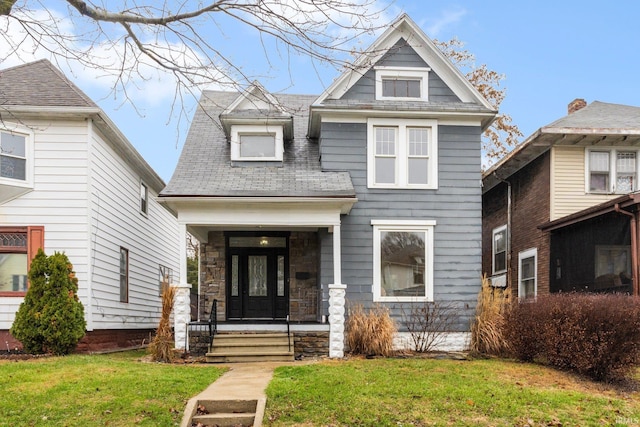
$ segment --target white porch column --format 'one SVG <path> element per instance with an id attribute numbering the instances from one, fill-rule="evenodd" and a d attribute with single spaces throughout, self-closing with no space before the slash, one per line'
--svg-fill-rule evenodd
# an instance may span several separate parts
<path id="1" fill-rule="evenodd" d="M 189 321 L 191 316 L 190 301 L 190 294 L 191 284 L 187 284 L 187 266 L 186 229 L 186 224 L 180 224 L 178 236 L 179 242 L 180 269 L 179 274 L 179 282 L 171 285 L 176 288 L 173 311 L 174 317 L 174 332 L 175 348 L 180 349 L 185 349 L 185 344 L 188 351 L 188 342 L 186 342 L 187 335 L 186 326 Z"/>
<path id="2" fill-rule="evenodd" d="M 342 358 L 344 355 L 344 334 L 345 312 L 345 303 L 346 285 L 341 283 L 341 242 L 340 225 L 333 225 L 333 256 L 334 278 L 334 283 L 328 285 L 329 291 L 329 322 L 330 326 L 329 347 L 329 356 L 332 358 Z"/>

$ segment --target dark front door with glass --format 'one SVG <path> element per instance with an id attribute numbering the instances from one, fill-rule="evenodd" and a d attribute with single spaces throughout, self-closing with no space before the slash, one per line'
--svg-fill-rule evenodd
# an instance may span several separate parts
<path id="1" fill-rule="evenodd" d="M 227 287 L 227 313 L 228 319 L 282 319 L 286 318 L 288 307 L 288 266 L 286 237 L 280 237 L 230 236 L 228 242 L 228 260 Z"/>

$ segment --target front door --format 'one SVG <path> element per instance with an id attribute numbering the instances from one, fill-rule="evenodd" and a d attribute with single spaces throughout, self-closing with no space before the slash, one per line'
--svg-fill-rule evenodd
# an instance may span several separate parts
<path id="1" fill-rule="evenodd" d="M 236 236 L 228 236 L 227 246 L 228 254 L 227 295 L 228 319 L 285 319 L 288 309 L 288 257 L 287 238 L 283 236 L 248 236 L 244 235 Z"/>

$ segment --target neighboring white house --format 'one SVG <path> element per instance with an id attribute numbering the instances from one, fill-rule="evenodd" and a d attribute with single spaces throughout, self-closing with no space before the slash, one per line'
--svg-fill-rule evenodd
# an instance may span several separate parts
<path id="1" fill-rule="evenodd" d="M 81 348 L 91 350 L 140 344 L 158 324 L 161 308 L 160 292 L 163 282 L 171 282 L 179 276 L 180 237 L 175 214 L 155 200 L 165 184 L 100 108 L 47 60 L 34 62 L 0 71 L 0 345 L 12 347 L 18 343 L 7 333 L 28 287 L 26 279 L 28 264 L 41 246 L 48 255 L 58 251 L 67 253 L 78 278 L 80 299 L 84 307 L 88 334 L 81 343 Z"/>

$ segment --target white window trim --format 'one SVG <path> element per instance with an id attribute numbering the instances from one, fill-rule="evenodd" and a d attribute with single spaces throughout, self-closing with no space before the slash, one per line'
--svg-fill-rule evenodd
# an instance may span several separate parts
<path id="1" fill-rule="evenodd" d="M 524 299 L 524 289 L 522 285 L 522 268 L 521 264 L 523 259 L 534 257 L 534 292 L 533 299 L 537 298 L 537 248 L 532 248 L 527 250 L 519 252 L 518 257 L 518 293 L 519 299 Z"/>
<path id="2" fill-rule="evenodd" d="M 231 125 L 231 161 L 282 161 L 284 148 L 283 139 L 283 125 Z M 275 145 L 275 157 L 242 157 L 240 153 L 240 135 L 247 134 L 261 135 L 270 134 L 274 135 Z"/>
<path id="3" fill-rule="evenodd" d="M 434 286 L 433 283 L 434 278 L 433 274 L 434 258 L 433 260 L 434 242 L 434 229 L 436 224 L 436 220 L 370 220 L 373 227 L 373 302 L 428 302 L 433 301 Z M 381 295 L 381 278 L 380 273 L 381 269 L 380 236 L 382 231 L 425 231 L 425 297 L 393 297 Z"/>
<path id="4" fill-rule="evenodd" d="M 402 120 L 389 118 L 369 118 L 367 121 L 367 142 L 368 164 L 367 168 L 368 188 L 392 188 L 415 189 L 438 189 L 438 121 L 431 119 L 406 119 Z M 397 128 L 396 155 L 396 176 L 395 183 L 389 184 L 379 184 L 375 182 L 375 128 L 380 126 L 393 127 Z M 407 136 L 407 129 L 412 127 L 423 128 L 430 128 L 428 151 L 429 166 L 428 173 L 428 184 L 408 184 L 408 172 L 409 146 Z"/>
<path id="5" fill-rule="evenodd" d="M 428 77 L 430 68 L 422 67 L 404 67 L 382 66 L 374 67 L 375 73 L 375 91 L 377 100 L 391 100 L 414 101 L 428 101 Z M 418 80 L 420 81 L 420 89 L 421 93 L 419 98 L 413 97 L 383 97 L 382 82 L 385 79 L 395 79 Z"/>
<path id="6" fill-rule="evenodd" d="M 139 193 L 140 191 L 142 186 L 144 186 L 146 190 L 146 198 L 145 203 L 146 211 L 142 209 L 142 201 L 141 194 L 139 194 L 139 198 L 138 202 L 139 206 L 139 211 L 142 216 L 147 217 L 148 217 L 149 209 L 149 199 L 150 201 L 149 192 L 149 186 L 142 180 L 140 180 L 139 185 Z"/>
<path id="7" fill-rule="evenodd" d="M 640 189 L 638 182 L 640 179 L 640 150 L 633 149 L 632 147 L 622 147 L 618 148 L 608 147 L 594 147 L 585 149 L 585 168 L 584 172 L 585 192 L 587 194 L 628 194 L 626 193 L 619 193 L 616 191 L 617 173 L 616 166 L 617 152 L 632 152 L 636 153 L 636 180 L 633 191 L 637 191 Z M 609 152 L 609 187 L 607 191 L 590 191 L 590 185 L 591 172 L 590 167 L 590 154 L 592 151 L 597 152 Z"/>
<path id="8" fill-rule="evenodd" d="M 34 132 L 29 128 L 25 126 L 6 122 L 4 122 L 0 124 L 0 131 L 9 133 L 18 134 L 25 137 L 25 180 L 21 180 L 7 177 L 0 177 L 0 185 L 8 185 L 29 188 L 34 188 Z"/>
<path id="9" fill-rule="evenodd" d="M 509 247 L 507 228 L 507 224 L 497 227 L 492 230 L 492 240 L 491 244 L 492 250 L 492 257 L 491 261 L 492 275 L 496 275 L 504 273 L 507 271 L 507 262 Z M 495 270 L 495 257 L 496 253 L 495 240 L 495 235 L 502 232 L 505 231 L 505 268 L 500 270 Z"/>

